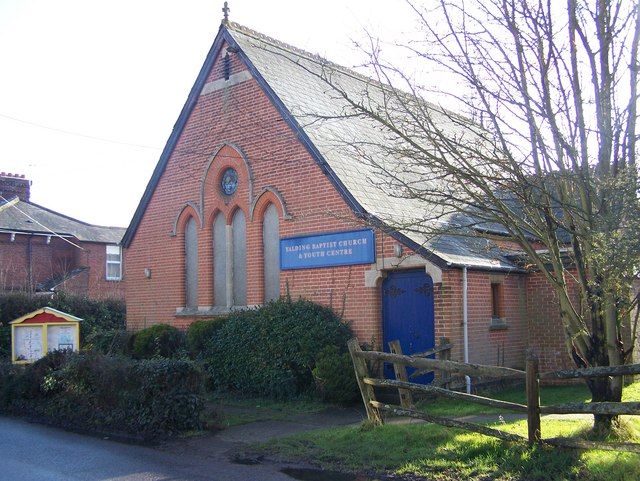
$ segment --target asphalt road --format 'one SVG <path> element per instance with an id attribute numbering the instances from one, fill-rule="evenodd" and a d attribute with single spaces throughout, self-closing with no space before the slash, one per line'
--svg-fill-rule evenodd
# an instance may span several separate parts
<path id="1" fill-rule="evenodd" d="M 228 451 L 234 447 L 235 443 L 222 439 L 208 445 L 205 451 L 189 444 L 171 445 L 157 448 L 125 444 L 109 440 L 68 432 L 58 429 L 31 423 L 18 419 L 0 416 L 0 481 L 110 481 L 202 481 L 292 481 L 292 478 L 280 472 L 278 467 L 267 464 L 250 465 L 234 464 L 228 458 Z"/>

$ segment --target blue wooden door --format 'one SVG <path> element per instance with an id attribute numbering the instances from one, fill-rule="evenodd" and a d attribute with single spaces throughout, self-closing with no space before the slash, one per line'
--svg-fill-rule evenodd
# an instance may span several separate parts
<path id="1" fill-rule="evenodd" d="M 426 351 L 435 347 L 433 280 L 424 270 L 390 271 L 382 284 L 382 299 L 383 333 L 384 351 L 389 352 L 388 342 L 398 339 L 404 354 L 408 355 Z M 433 373 L 409 380 L 413 382 L 427 383 L 433 381 Z M 393 366 L 385 363 L 385 376 L 389 378 L 395 378 Z"/>

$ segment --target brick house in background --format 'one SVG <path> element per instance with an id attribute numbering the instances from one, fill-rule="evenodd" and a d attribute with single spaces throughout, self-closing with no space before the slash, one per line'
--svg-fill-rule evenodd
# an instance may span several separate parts
<path id="1" fill-rule="evenodd" d="M 551 291 L 537 274 L 530 275 L 513 262 L 508 250 L 489 248 L 484 240 L 446 236 L 428 240 L 412 232 L 388 232 L 379 227 L 384 216 L 399 216 L 423 207 L 414 200 L 391 198 L 370 179 L 373 175 L 359 159 L 339 147 L 346 135 L 355 141 L 381 138 L 379 130 L 359 118 L 332 119 L 344 106 L 319 77 L 320 70 L 330 75 L 346 89 L 375 88 L 376 83 L 324 60 L 236 24 L 224 20 L 123 239 L 129 329 L 138 329 L 161 322 L 185 328 L 194 320 L 222 315 L 232 309 L 259 305 L 286 294 L 331 306 L 350 322 L 359 339 L 385 348 L 388 340 L 400 339 L 405 354 L 429 349 L 441 337 L 448 337 L 454 346 L 451 358 L 472 362 L 523 368 L 527 351 L 540 355 L 542 370 L 571 364 L 564 343 L 564 334 Z"/>
<path id="2" fill-rule="evenodd" d="M 31 182 L 22 175 L 7 174 L 3 172 L 0 176 L 0 294 L 19 291 L 40 294 L 49 294 L 60 291 L 96 299 L 107 298 L 124 299 L 124 289 L 120 240 L 125 232 L 124 228 L 94 226 L 68 217 L 30 202 L 30 190 Z"/>

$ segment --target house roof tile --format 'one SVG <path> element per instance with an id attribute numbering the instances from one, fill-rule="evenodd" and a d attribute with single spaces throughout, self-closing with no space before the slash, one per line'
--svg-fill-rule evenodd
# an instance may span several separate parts
<path id="1" fill-rule="evenodd" d="M 28 201 L 24 201 L 16 197 L 8 200 L 0 206 L 0 232 L 6 232 L 45 235 L 56 235 L 68 237 L 74 237 L 80 241 L 110 244 L 116 244 L 120 242 L 125 231 L 125 228 L 99 226 L 93 225 L 77 220 Z"/>

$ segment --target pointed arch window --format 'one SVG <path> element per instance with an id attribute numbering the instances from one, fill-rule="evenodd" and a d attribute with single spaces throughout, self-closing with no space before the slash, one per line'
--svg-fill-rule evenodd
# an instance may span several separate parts
<path id="1" fill-rule="evenodd" d="M 279 298 L 280 294 L 280 267 L 279 244 L 279 221 L 278 210 L 274 204 L 269 204 L 264 213 L 263 222 L 263 228 L 264 272 L 264 299 L 265 303 Z"/>
<path id="2" fill-rule="evenodd" d="M 213 228 L 213 260 L 214 264 L 213 268 L 214 284 L 214 306 L 227 307 L 227 248 L 226 223 L 223 213 L 218 213 L 214 219 Z"/>
<path id="3" fill-rule="evenodd" d="M 232 223 L 232 237 L 233 267 L 232 271 L 233 299 L 233 305 L 240 306 L 245 306 L 247 303 L 246 278 L 247 280 L 246 269 L 246 220 L 244 212 L 238 209 L 233 216 Z"/>
<path id="4" fill-rule="evenodd" d="M 185 304 L 187 308 L 198 308 L 198 229 L 196 220 L 192 217 L 187 222 L 185 229 L 184 245 L 185 251 Z"/>

